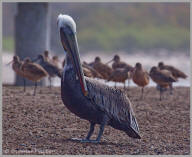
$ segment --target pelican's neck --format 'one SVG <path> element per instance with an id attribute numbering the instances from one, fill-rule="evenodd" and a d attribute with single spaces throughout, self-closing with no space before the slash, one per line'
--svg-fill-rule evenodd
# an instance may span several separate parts
<path id="1" fill-rule="evenodd" d="M 66 62 L 64 68 L 63 77 L 62 77 L 65 82 L 65 77 L 68 76 L 69 76 L 69 80 L 74 82 L 72 83 L 75 83 L 74 80 L 80 80 L 78 81 L 81 87 L 82 91 L 85 97 L 86 95 L 87 97 L 88 91 L 87 86 L 86 84 L 84 75 L 80 61 L 80 57 L 78 57 L 79 62 L 78 60 L 77 63 L 78 61 L 77 65 L 78 63 L 77 67 L 78 65 L 77 70 L 74 64 L 76 64 L 75 62 L 73 65 L 73 61 L 69 55 L 66 55 Z"/>
<path id="2" fill-rule="evenodd" d="M 65 65 L 72 65 L 71 59 L 69 55 L 67 54 L 66 53 L 65 60 Z"/>
<path id="3" fill-rule="evenodd" d="M 65 59 L 66 57 L 65 61 L 64 70 L 65 72 L 69 70 L 70 70 L 70 73 L 74 73 L 76 76 L 77 78 L 77 74 L 74 66 L 72 62 L 71 58 L 67 53 L 66 55 Z M 82 71 L 82 67 L 80 64 L 80 68 Z M 83 78 L 84 80 L 84 75 Z"/>
<path id="4" fill-rule="evenodd" d="M 72 62 L 70 57 L 67 53 L 65 59 L 65 63 L 64 67 L 65 71 L 68 69 L 73 69 L 75 72 L 75 70 L 72 63 Z"/>

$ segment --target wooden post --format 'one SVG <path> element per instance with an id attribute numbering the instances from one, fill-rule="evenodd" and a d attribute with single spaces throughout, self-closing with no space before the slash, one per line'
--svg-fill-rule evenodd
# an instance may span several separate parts
<path id="1" fill-rule="evenodd" d="M 44 51 L 48 49 L 48 46 L 47 48 L 49 42 L 47 37 L 49 32 L 48 31 L 48 3 L 18 3 L 17 7 L 18 9 L 17 14 L 15 17 L 15 49 L 16 55 L 18 55 L 22 60 L 26 57 L 29 57 L 33 59 L 39 54 L 43 53 Z M 23 80 L 20 76 L 16 76 L 16 80 L 15 84 L 18 85 L 23 85 Z M 26 84 L 27 85 L 34 85 L 34 83 L 28 80 L 27 79 Z M 42 81 L 38 83 L 42 85 L 44 81 Z"/>

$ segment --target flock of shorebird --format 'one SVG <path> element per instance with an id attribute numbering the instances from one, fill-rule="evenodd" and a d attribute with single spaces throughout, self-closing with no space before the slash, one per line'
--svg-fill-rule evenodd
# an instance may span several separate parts
<path id="1" fill-rule="evenodd" d="M 137 85 L 141 88 L 141 100 L 143 97 L 144 87 L 148 85 L 150 78 L 157 84 L 157 88 L 160 92 L 160 99 L 161 101 L 162 92 L 169 88 L 171 95 L 173 88 L 172 83 L 178 81 L 178 78 L 184 78 L 182 79 L 188 78 L 186 74 L 173 66 L 169 65 L 164 65 L 164 62 L 159 62 L 158 67 L 154 66 L 148 72 L 143 68 L 141 63 L 136 63 L 134 67 L 120 60 L 120 55 L 115 55 L 112 60 L 106 63 L 102 63 L 100 57 L 95 57 L 95 59 L 92 63 L 83 62 L 82 65 L 83 72 L 86 77 L 102 79 L 115 82 L 115 89 L 117 82 L 124 83 L 124 90 L 126 87 L 126 80 L 128 80 L 128 86 L 129 88 L 129 83 L 131 79 Z M 46 49 L 43 54 L 40 54 L 33 60 L 27 57 L 22 62 L 18 56 L 13 56 L 13 61 L 12 68 L 19 76 L 23 77 L 24 83 L 24 92 L 25 90 L 25 78 L 35 82 L 34 96 L 36 92 L 37 82 L 38 81 L 47 76 L 50 82 L 50 88 L 51 86 L 51 78 L 57 76 L 61 78 L 62 73 L 62 69 L 65 64 L 65 58 L 62 63 L 62 67 L 61 69 L 60 62 L 58 56 L 53 56 L 51 59 L 49 53 Z M 113 61 L 111 68 L 108 64 Z"/>
<path id="2" fill-rule="evenodd" d="M 29 57 L 25 58 L 22 62 L 18 56 L 13 56 L 13 60 L 9 63 L 8 64 L 12 63 L 12 68 L 16 73 L 18 75 L 22 77 L 24 82 L 24 93 L 25 91 L 25 79 L 31 80 L 31 81 L 35 82 L 34 94 L 33 95 L 37 94 L 36 93 L 37 82 L 48 76 L 50 83 L 50 88 L 51 86 L 51 78 L 57 76 L 61 78 L 62 69 L 59 68 L 58 63 L 58 58 L 57 56 L 53 56 L 52 59 L 49 59 L 48 55 L 48 51 L 46 51 L 45 50 L 44 55 L 38 55 L 38 57 L 33 60 L 32 61 Z"/>
<path id="3" fill-rule="evenodd" d="M 125 82 L 128 78 L 128 88 L 129 86 L 129 80 L 132 79 L 134 83 L 140 87 L 141 87 L 141 98 L 143 98 L 144 87 L 148 85 L 149 83 L 150 78 L 157 84 L 157 88 L 160 92 L 160 99 L 161 101 L 161 96 L 163 91 L 164 91 L 168 88 L 170 88 L 170 94 L 172 94 L 172 92 L 173 88 L 172 83 L 178 81 L 178 78 L 182 78 L 184 79 L 188 77 L 185 73 L 171 65 L 166 65 L 162 62 L 158 62 L 158 67 L 154 66 L 151 68 L 149 72 L 148 72 L 143 68 L 141 63 L 137 62 L 134 67 L 120 60 L 120 56 L 115 54 L 114 58 L 105 64 L 101 62 L 101 61 L 100 57 L 96 57 L 94 62 L 88 64 L 85 62 L 83 62 L 83 66 L 84 74 L 89 77 L 96 77 L 98 76 L 90 75 L 91 71 L 86 72 L 86 67 L 84 66 L 89 66 L 96 70 L 97 72 L 101 74 L 102 78 L 108 81 L 114 81 L 115 83 L 115 88 L 116 86 L 116 82 L 119 82 L 124 83 L 124 90 L 125 88 Z M 113 60 L 112 68 L 106 64 L 108 64 L 108 63 L 112 62 Z"/>

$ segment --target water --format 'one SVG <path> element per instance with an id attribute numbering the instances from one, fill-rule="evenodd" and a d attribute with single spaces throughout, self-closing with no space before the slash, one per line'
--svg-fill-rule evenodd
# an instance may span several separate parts
<path id="1" fill-rule="evenodd" d="M 141 51 L 140 52 L 136 52 L 133 54 L 128 54 L 124 52 L 118 52 L 121 58 L 121 60 L 133 66 L 138 62 L 142 63 L 144 70 L 145 68 L 148 72 L 152 66 L 157 66 L 158 62 L 162 61 L 166 64 L 172 65 L 176 67 L 181 70 L 188 75 L 187 79 L 179 79 L 179 81 L 175 83 L 174 82 L 174 86 L 190 86 L 190 57 L 186 55 L 183 55 L 183 53 L 173 52 L 169 53 L 169 56 L 165 50 L 159 52 L 155 55 L 151 54 L 147 55 L 148 54 Z M 12 84 L 14 83 L 14 73 L 10 66 L 6 66 L 7 63 L 12 60 L 12 55 L 7 53 L 3 53 L 3 67 L 2 71 L 3 77 L 2 79 L 3 83 Z M 113 58 L 113 56 L 118 53 L 110 53 L 110 54 L 99 52 L 90 52 L 90 53 L 83 55 L 81 55 L 81 61 L 92 62 L 96 56 L 100 56 L 101 59 L 103 63 L 105 63 Z M 53 81 L 53 85 L 56 86 L 60 86 L 60 79 L 58 78 L 54 78 Z M 149 85 L 150 86 L 156 86 L 156 85 L 151 79 Z M 107 82 L 106 84 L 110 86 L 114 86 L 114 82 Z M 130 86 L 136 86 L 131 79 L 130 84 Z M 60 56 L 60 61 L 63 61 L 64 56 Z M 117 86 L 123 86 L 123 84 L 121 83 L 117 83 Z M 98 80 L 100 81 L 104 83 L 106 82 L 103 80 Z M 128 83 L 127 81 L 126 84 Z"/>

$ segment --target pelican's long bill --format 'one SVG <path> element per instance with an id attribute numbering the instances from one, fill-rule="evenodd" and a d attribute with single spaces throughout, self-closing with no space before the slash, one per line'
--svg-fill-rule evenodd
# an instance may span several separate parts
<path id="1" fill-rule="evenodd" d="M 88 93 L 87 86 L 85 81 L 83 72 L 81 66 L 79 52 L 77 40 L 76 35 L 77 34 L 73 32 L 70 27 L 66 25 L 67 26 L 61 27 L 60 28 L 60 34 L 61 40 L 63 47 L 67 52 L 71 58 L 76 72 L 78 76 L 82 90 L 83 94 L 86 96 Z"/>

